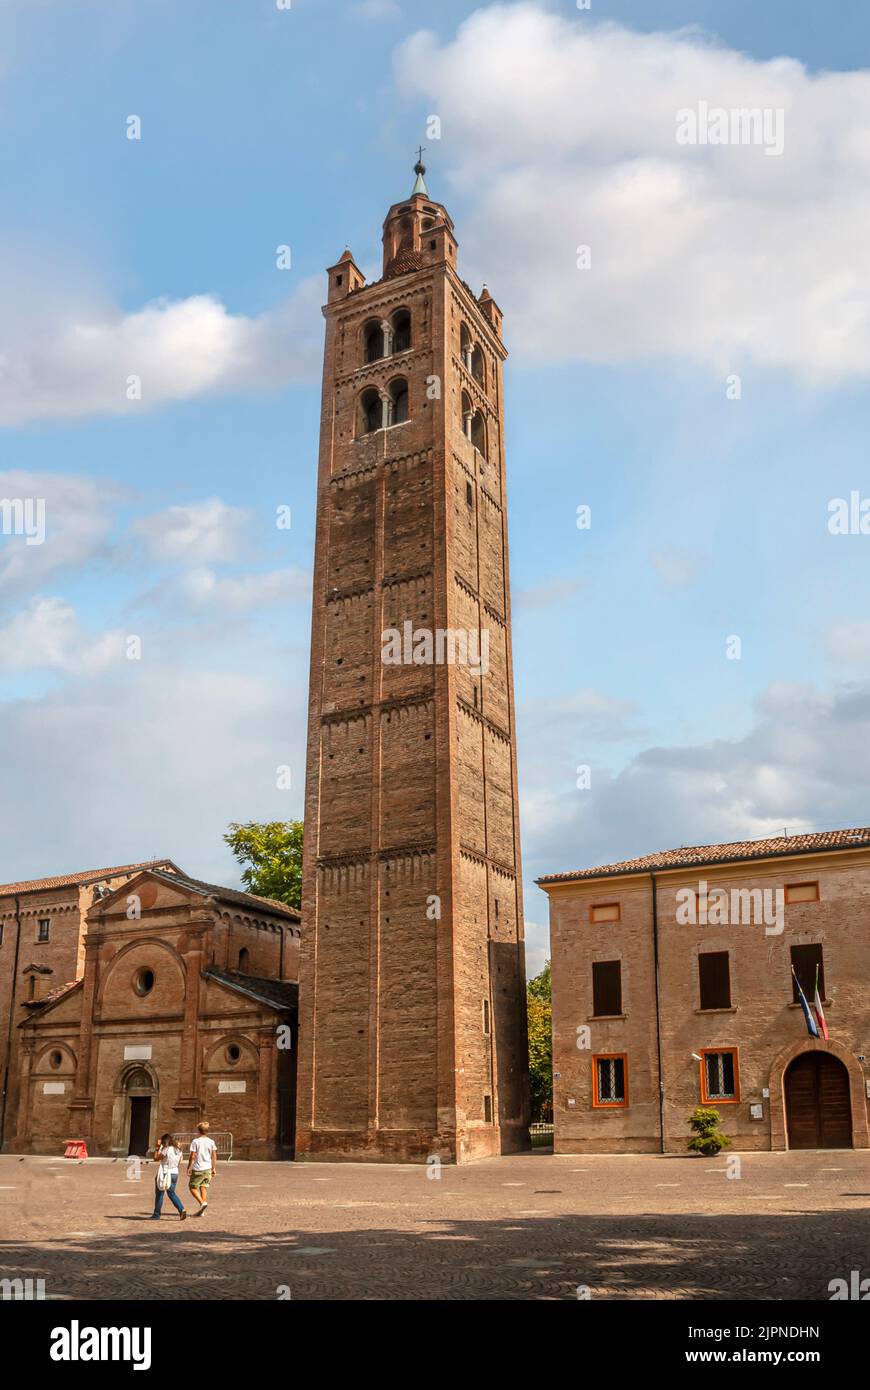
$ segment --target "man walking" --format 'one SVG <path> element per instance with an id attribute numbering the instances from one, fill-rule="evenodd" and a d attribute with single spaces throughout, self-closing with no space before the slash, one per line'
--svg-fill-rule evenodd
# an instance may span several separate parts
<path id="1" fill-rule="evenodd" d="M 209 1122 L 203 1121 L 197 1125 L 198 1136 L 191 1141 L 188 1169 L 189 1189 L 199 1205 L 198 1217 L 204 1215 L 208 1205 L 207 1192 L 212 1178 L 216 1172 L 216 1146 L 213 1140 L 208 1136 Z"/>

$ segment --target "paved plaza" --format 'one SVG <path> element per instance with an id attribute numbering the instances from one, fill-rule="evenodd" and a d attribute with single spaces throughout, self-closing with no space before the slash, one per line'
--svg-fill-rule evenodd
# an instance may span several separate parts
<path id="1" fill-rule="evenodd" d="M 129 1179 L 126 1161 L 0 1157 L 0 1278 L 43 1279 L 49 1299 L 296 1299 L 577 1300 L 579 1287 L 599 1299 L 829 1299 L 828 1281 L 859 1269 L 870 1275 L 870 1152 L 830 1151 L 741 1155 L 741 1177 L 727 1177 L 728 1155 L 710 1159 L 675 1156 L 557 1156 L 544 1152 L 441 1169 L 439 1179 L 410 1166 L 233 1163 L 220 1166 L 207 1216 L 182 1222 L 167 1205 L 160 1223 L 150 1221 L 154 1167 L 144 1164 L 140 1180 Z"/>

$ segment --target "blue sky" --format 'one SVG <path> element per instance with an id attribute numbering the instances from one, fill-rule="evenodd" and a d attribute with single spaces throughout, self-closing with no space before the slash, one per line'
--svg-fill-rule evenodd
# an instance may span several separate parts
<path id="1" fill-rule="evenodd" d="M 830 499 L 870 492 L 868 473 L 870 22 L 865 5 L 701 0 L 487 6 L 402 0 L 216 3 L 0 3 L 0 175 L 4 189 L 0 302 L 0 497 L 28 489 L 49 503 L 46 545 L 0 536 L 0 744 L 7 781 L 0 881 L 167 853 L 196 875 L 235 881 L 221 836 L 228 821 L 300 814 L 324 270 L 349 242 L 361 267 L 375 275 L 384 211 L 410 188 L 414 147 L 426 144 L 430 188 L 455 219 L 464 273 L 477 289 L 485 278 L 506 314 L 508 467 L 524 858 L 534 966 L 540 963 L 546 907 L 532 877 L 681 844 L 864 822 L 870 697 L 869 537 L 829 534 Z M 698 102 L 784 108 L 787 144 L 779 159 L 758 148 L 680 150 L 673 139 L 673 111 Z M 275 789 L 275 765 L 293 767 L 292 790 Z M 122 659 L 129 635 L 142 638 L 142 661 Z M 292 247 L 292 270 L 276 269 L 276 246 Z M 129 374 L 141 375 L 142 400 L 126 401 Z M 577 270 L 579 244 L 592 245 L 592 270 Z M 590 790 L 575 787 L 577 765 L 592 766 Z M 574 524 L 579 504 L 593 508 L 588 532 Z M 142 140 L 126 139 L 128 116 L 141 117 Z M 293 509 L 289 532 L 274 526 L 280 505 Z M 742 396 L 728 400 L 725 380 L 736 372 Z M 731 635 L 742 639 L 740 660 L 725 658 Z M 432 113 L 443 122 L 440 140 L 425 134 Z"/>

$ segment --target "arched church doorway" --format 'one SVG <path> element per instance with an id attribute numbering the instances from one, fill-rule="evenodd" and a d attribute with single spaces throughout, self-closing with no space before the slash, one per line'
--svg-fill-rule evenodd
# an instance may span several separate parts
<path id="1" fill-rule="evenodd" d="M 149 1151 L 154 1089 L 151 1077 L 144 1068 L 137 1068 L 128 1075 L 125 1088 L 128 1100 L 128 1139 L 127 1154 L 146 1158 Z"/>
<path id="2" fill-rule="evenodd" d="M 784 1080 L 787 1138 L 789 1149 L 852 1148 L 852 1125 L 849 1075 L 844 1063 L 827 1051 L 814 1050 L 800 1054 L 788 1067 Z"/>

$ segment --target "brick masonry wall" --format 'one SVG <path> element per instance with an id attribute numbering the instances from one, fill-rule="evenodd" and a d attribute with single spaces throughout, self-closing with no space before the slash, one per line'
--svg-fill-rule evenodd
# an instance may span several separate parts
<path id="1" fill-rule="evenodd" d="M 325 347 L 312 637 L 301 980 L 299 1150 L 307 1157 L 468 1158 L 516 1146 L 525 1122 L 524 1002 L 509 617 L 501 432 L 501 348 L 490 323 L 452 268 L 456 245 L 445 227 L 419 239 L 420 269 L 364 287 L 351 261 L 331 269 Z M 485 600 L 495 612 L 497 629 L 488 677 L 454 665 L 383 664 L 381 634 L 387 628 L 472 630 L 488 622 Z M 513 956 L 515 969 L 500 968 L 502 996 L 492 1034 L 484 1035 L 482 1001 L 493 989 L 488 875 L 496 866 L 506 876 L 499 893 L 514 904 L 502 919 L 500 948 Z M 360 397 L 371 386 L 383 391 L 400 374 L 408 383 L 409 419 L 403 424 L 359 437 Z M 401 309 L 411 312 L 411 349 L 371 364 L 363 360 L 363 329 Z M 487 458 L 476 452 L 462 431 L 462 392 L 488 417 Z M 488 386 L 475 383 L 459 355 L 463 323 L 482 347 Z M 398 243 L 388 219 L 387 257 Z M 427 912 L 432 895 L 439 899 L 439 916 Z"/>
<path id="2" fill-rule="evenodd" d="M 785 1146 L 783 1076 L 789 1062 L 803 1051 L 821 1049 L 833 1052 L 849 1069 L 855 1147 L 867 1146 L 867 1090 L 870 1052 L 870 1013 L 866 983 L 870 958 L 870 857 L 858 851 L 659 874 L 658 881 L 661 1035 L 663 1061 L 665 1150 L 681 1152 L 688 1136 L 687 1117 L 701 1101 L 700 1068 L 692 1056 L 707 1048 L 738 1048 L 739 1102 L 718 1104 L 723 1127 L 738 1151 Z M 650 877 L 638 875 L 572 883 L 549 891 L 553 989 L 556 1146 L 558 1152 L 658 1151 L 660 1140 Z M 677 922 L 678 890 L 698 890 L 702 878 L 711 888 L 777 890 L 789 883 L 819 882 L 820 901 L 785 905 L 783 933 L 766 933 L 764 924 L 692 925 Z M 817 1044 L 808 1036 L 801 1009 L 792 1003 L 791 946 L 822 943 L 827 997 L 825 1008 L 831 1042 Z M 610 1110 L 592 1109 L 592 1057 L 597 1053 L 624 1053 L 628 1055 L 629 1107 Z M 732 1008 L 701 1011 L 697 956 L 702 952 L 729 951 Z M 592 1017 L 592 962 L 621 960 L 624 1019 L 596 1020 Z M 620 923 L 590 924 L 590 904 L 613 901 L 621 904 Z M 591 1049 L 577 1050 L 577 1026 L 591 1029 Z M 751 1119 L 751 1104 L 763 1106 L 763 1120 Z"/>

